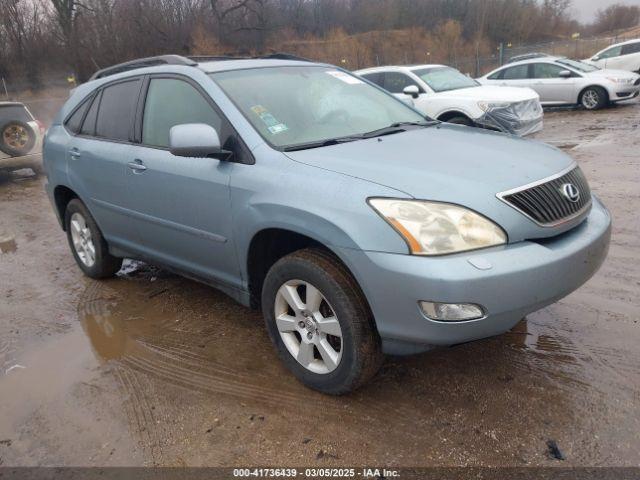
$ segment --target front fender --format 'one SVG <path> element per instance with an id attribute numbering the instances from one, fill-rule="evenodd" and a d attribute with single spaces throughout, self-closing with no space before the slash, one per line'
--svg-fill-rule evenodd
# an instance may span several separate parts
<path id="1" fill-rule="evenodd" d="M 410 198 L 406 194 L 382 185 L 294 161 L 277 151 L 266 148 L 255 152 L 256 165 L 235 164 L 231 177 L 230 190 L 233 220 L 233 226 L 238 258 L 242 269 L 246 270 L 246 261 L 251 241 L 256 234 L 265 229 L 283 229 L 307 236 L 333 250 L 337 248 L 407 253 L 408 249 L 404 241 L 367 203 L 368 197 L 379 196 Z"/>

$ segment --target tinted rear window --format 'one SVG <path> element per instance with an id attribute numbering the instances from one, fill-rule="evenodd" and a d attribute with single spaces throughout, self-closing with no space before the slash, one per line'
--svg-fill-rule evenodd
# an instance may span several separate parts
<path id="1" fill-rule="evenodd" d="M 24 106 L 18 105 L 9 105 L 7 106 L 0 106 L 0 122 L 12 121 L 16 121 L 29 122 L 33 121 L 33 117 L 29 113 Z"/>
<path id="2" fill-rule="evenodd" d="M 100 99 L 101 95 L 99 92 L 94 98 L 93 102 L 92 102 L 83 124 L 80 132 L 82 135 L 86 135 L 91 136 L 95 135 L 95 131 L 96 123 L 98 108 L 100 104 Z"/>
<path id="3" fill-rule="evenodd" d="M 140 80 L 135 80 L 116 84 L 105 88 L 102 93 L 102 97 L 96 125 L 96 136 L 112 140 L 129 141 L 132 122 L 135 113 L 140 84 Z"/>
<path id="4" fill-rule="evenodd" d="M 77 134 L 80 130 L 84 116 L 88 108 L 91 103 L 91 99 L 87 99 L 82 103 L 68 120 L 67 119 L 66 125 L 68 129 L 72 132 Z"/>

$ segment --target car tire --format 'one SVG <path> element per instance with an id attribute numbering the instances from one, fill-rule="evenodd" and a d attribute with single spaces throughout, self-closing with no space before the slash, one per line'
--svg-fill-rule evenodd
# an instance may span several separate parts
<path id="1" fill-rule="evenodd" d="M 604 88 L 595 86 L 591 86 L 593 87 L 589 87 L 583 91 L 580 98 L 580 102 L 583 107 L 588 110 L 597 110 L 605 107 L 609 102 L 608 94 Z"/>
<path id="2" fill-rule="evenodd" d="M 91 278 L 100 279 L 111 277 L 119 271 L 122 265 L 122 259 L 113 256 L 109 253 L 108 246 L 101 232 L 94 219 L 82 201 L 73 198 L 68 204 L 65 211 L 65 227 L 70 248 L 77 264 L 86 276 Z"/>
<path id="3" fill-rule="evenodd" d="M 31 126 L 24 122 L 15 120 L 14 121 L 4 122 L 0 127 L 0 150 L 6 154 L 13 157 L 23 156 L 29 153 L 35 145 L 36 141 L 36 133 Z"/>
<path id="4" fill-rule="evenodd" d="M 305 385 L 326 394 L 339 395 L 348 393 L 363 385 L 377 373 L 383 361 L 380 341 L 368 304 L 356 281 L 339 260 L 330 253 L 319 249 L 304 249 L 283 257 L 272 266 L 264 281 L 261 300 L 263 313 L 268 333 L 286 367 Z M 296 293 L 295 302 L 290 300 L 291 291 Z M 290 304 L 302 302 L 295 311 Z M 314 302 L 307 292 L 313 292 Z"/>
<path id="5" fill-rule="evenodd" d="M 467 126 L 473 126 L 473 122 L 468 118 L 464 116 L 456 116 L 446 120 L 446 123 L 462 125 Z"/>

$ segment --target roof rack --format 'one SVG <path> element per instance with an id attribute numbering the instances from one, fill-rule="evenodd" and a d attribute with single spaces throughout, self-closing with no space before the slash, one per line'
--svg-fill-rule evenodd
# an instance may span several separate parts
<path id="1" fill-rule="evenodd" d="M 178 55 L 164 55 L 154 57 L 142 58 L 119 64 L 97 71 L 90 79 L 90 81 L 106 77 L 120 73 L 136 69 L 160 65 L 173 65 L 196 66 L 197 62 L 189 58 Z"/>
<path id="2" fill-rule="evenodd" d="M 511 63 L 524 60 L 547 57 L 552 56 L 549 54 L 537 52 L 533 52 L 535 53 L 529 53 L 515 56 L 510 58 L 506 63 Z"/>
<path id="3" fill-rule="evenodd" d="M 264 59 L 290 60 L 312 62 L 312 60 L 294 55 L 280 52 L 275 52 L 269 54 L 258 56 L 237 56 L 225 54 L 221 55 L 214 55 L 210 56 L 206 55 L 188 56 L 188 58 L 197 62 L 214 61 L 239 60 Z"/>
<path id="4" fill-rule="evenodd" d="M 313 62 L 313 60 L 291 54 L 279 52 L 275 52 L 270 54 L 265 55 L 255 58 L 266 59 L 270 59 L 291 60 L 309 62 Z"/>
<path id="5" fill-rule="evenodd" d="M 186 57 L 178 55 L 165 55 L 138 59 L 108 67 L 98 71 L 89 79 L 90 81 L 133 70 L 148 67 L 160 65 L 172 65 L 197 66 L 198 62 L 213 61 L 239 60 L 244 59 L 269 59 L 292 60 L 308 62 L 312 62 L 312 60 L 285 53 L 274 52 L 266 55 L 254 57 L 247 57 L 227 55 L 209 56 L 203 55 Z"/>

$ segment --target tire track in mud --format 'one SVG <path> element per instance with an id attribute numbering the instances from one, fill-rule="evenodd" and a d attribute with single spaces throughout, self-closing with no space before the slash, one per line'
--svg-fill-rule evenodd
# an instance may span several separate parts
<path id="1" fill-rule="evenodd" d="M 204 354 L 198 346 L 207 340 L 202 334 L 203 330 L 215 335 L 210 325 L 199 325 L 181 317 L 178 324 L 167 319 L 159 320 L 152 329 L 140 332 L 132 331 L 126 333 L 125 345 L 119 357 L 113 360 L 118 363 L 115 371 L 128 405 L 127 413 L 130 424 L 139 432 L 142 444 L 147 446 L 145 451 L 154 463 L 162 460 L 162 452 L 159 445 L 164 434 L 157 431 L 157 424 L 149 407 L 149 402 L 145 395 L 149 390 L 146 385 L 141 391 L 141 382 L 153 378 L 181 388 L 207 395 L 223 395 L 279 409 L 295 409 L 308 418 L 316 416 L 318 420 L 330 415 L 347 420 L 351 417 L 357 419 L 368 418 L 374 424 L 387 424 L 389 429 L 418 440 L 423 438 L 421 434 L 405 429 L 415 423 L 415 410 L 398 405 L 379 395 L 374 398 L 356 396 L 340 398 L 327 397 L 295 383 L 284 385 L 271 373 L 256 369 L 246 372 Z M 78 303 L 78 315 L 82 321 L 98 323 L 105 328 L 117 328 L 111 318 L 118 303 L 124 300 L 115 295 L 108 283 L 90 282 Z M 134 315 L 129 320 L 133 323 L 139 321 L 139 316 Z M 160 396 L 157 403 L 163 403 Z M 133 289 L 129 289 L 127 294 L 131 294 Z M 274 361 L 279 361 L 274 353 Z M 270 342 L 266 347 L 271 348 Z"/>

